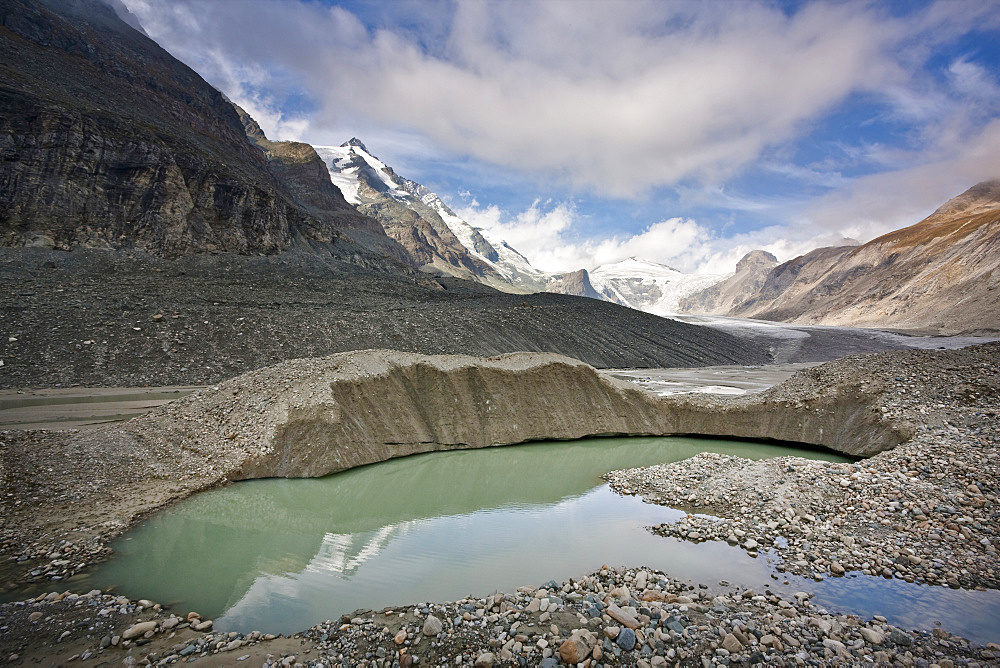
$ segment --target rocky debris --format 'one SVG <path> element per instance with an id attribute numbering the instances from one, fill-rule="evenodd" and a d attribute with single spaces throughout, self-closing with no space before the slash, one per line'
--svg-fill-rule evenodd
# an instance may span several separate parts
<path id="1" fill-rule="evenodd" d="M 952 587 L 1000 587 L 997 560 L 1000 474 L 1000 346 L 991 344 L 950 352 L 898 352 L 846 360 L 808 371 L 775 388 L 776 393 L 793 396 L 810 373 L 843 383 L 852 375 L 873 394 L 872 410 L 889 419 L 909 424 L 914 437 L 898 447 L 852 464 L 839 464 L 784 457 L 754 462 L 726 455 L 703 453 L 685 461 L 607 474 L 613 490 L 642 496 L 646 501 L 690 510 L 694 513 L 675 523 L 653 528 L 657 533 L 690 540 L 725 540 L 754 554 L 766 548 L 784 559 L 778 570 L 811 577 L 840 576 L 853 572 Z"/>
<path id="2" fill-rule="evenodd" d="M 26 658 L 68 630 L 61 643 L 75 642 L 67 661 L 163 665 L 214 656 L 229 663 L 259 656 L 264 666 L 323 666 L 342 665 L 374 667 L 426 665 L 618 665 L 657 666 L 712 661 L 722 664 L 765 663 L 785 665 L 816 661 L 847 664 L 867 663 L 917 665 L 970 665 L 974 662 L 993 663 L 1000 655 L 1000 646 L 977 647 L 938 628 L 930 633 L 895 628 L 881 619 L 864 620 L 852 615 L 834 615 L 813 606 L 805 595 L 786 600 L 770 592 L 729 588 L 718 590 L 672 579 L 658 571 L 607 567 L 577 580 L 522 587 L 516 591 L 444 603 L 423 603 L 378 611 L 362 611 L 320 624 L 286 639 L 257 632 L 194 633 L 187 620 L 154 605 L 150 609 L 123 598 L 92 591 L 84 596 L 51 593 L 32 600 L 0 605 L 0 653 Z M 615 605 L 639 622 L 636 628 L 624 627 L 608 612 Z M 545 611 L 532 604 L 545 600 Z M 426 621 L 438 620 L 429 630 Z"/>
<path id="3" fill-rule="evenodd" d="M 764 344 L 599 301 L 551 294 L 511 295 L 467 281 L 382 271 L 362 257 L 339 258 L 312 252 L 288 252 L 274 256 L 198 255 L 168 260 L 141 253 L 79 249 L 69 252 L 0 248 L 0 284 L 17 288 L 0 292 L 4 331 L 0 333 L 0 388 L 88 386 L 127 387 L 212 384 L 281 361 L 364 349 L 391 349 L 428 354 L 467 354 L 485 356 L 522 351 L 554 351 L 603 368 L 702 366 L 724 364 L 765 364 L 771 360 Z"/>

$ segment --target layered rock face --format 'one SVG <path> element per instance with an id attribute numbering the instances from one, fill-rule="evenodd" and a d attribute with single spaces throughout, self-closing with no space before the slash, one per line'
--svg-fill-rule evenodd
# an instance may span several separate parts
<path id="1" fill-rule="evenodd" d="M 236 378 L 110 429 L 146 453 L 178 446 L 212 454 L 221 472 L 230 480 L 263 477 L 310 477 L 421 452 L 503 445 L 543 439 L 571 439 L 599 435 L 701 434 L 761 438 L 820 445 L 853 455 L 870 455 L 896 446 L 913 435 L 907 423 L 885 420 L 877 407 L 880 389 L 867 385 L 869 377 L 844 376 L 833 366 L 810 372 L 811 376 L 758 395 L 726 400 L 696 395 L 662 398 L 597 371 L 579 361 L 553 354 L 519 353 L 490 358 L 462 356 L 427 356 L 389 351 L 363 351 L 313 359 L 293 360 Z"/>
<path id="2" fill-rule="evenodd" d="M 91 247 L 139 250 L 170 257 L 196 252 L 274 253 L 288 248 L 297 237 L 328 244 L 343 241 L 340 230 L 358 225 L 357 220 L 338 213 L 322 219 L 305 210 L 270 172 L 264 154 L 247 139 L 234 107 L 216 90 L 148 38 L 122 22 L 110 7 L 96 0 L 2 0 L 0 8 L 0 245 L 58 248 Z"/>
<path id="3" fill-rule="evenodd" d="M 858 246 L 820 249 L 774 268 L 756 296 L 735 307 L 729 315 L 793 322 L 838 325 L 889 326 L 948 333 L 1000 331 L 1000 180 L 981 183 L 946 203 L 925 220 Z"/>

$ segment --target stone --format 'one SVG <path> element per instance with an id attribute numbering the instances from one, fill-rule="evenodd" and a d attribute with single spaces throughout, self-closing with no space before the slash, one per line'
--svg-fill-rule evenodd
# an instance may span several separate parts
<path id="1" fill-rule="evenodd" d="M 559 646 L 558 650 L 559 658 L 564 662 L 570 664 L 576 664 L 585 661 L 587 657 L 593 650 L 597 643 L 597 639 L 595 635 L 589 631 L 577 629 L 573 631 L 570 637 Z"/>
<path id="2" fill-rule="evenodd" d="M 39 611 L 36 611 L 31 613 L 28 618 L 30 622 L 34 622 L 40 619 L 43 615 L 43 613 Z"/>
<path id="3" fill-rule="evenodd" d="M 396 634 L 393 639 L 396 645 L 401 645 L 405 642 L 407 638 L 407 634 L 406 629 L 400 629 Z"/>
<path id="4" fill-rule="evenodd" d="M 843 576 L 846 572 L 843 566 L 837 562 L 832 562 L 830 566 L 830 572 L 835 576 Z"/>
<path id="5" fill-rule="evenodd" d="M 494 655 L 489 652 L 484 652 L 478 656 L 475 662 L 475 668 L 492 668 L 494 661 Z"/>
<path id="6" fill-rule="evenodd" d="M 624 610 L 618 606 L 612 603 L 607 607 L 607 614 L 617 621 L 630 629 L 634 629 L 639 628 L 640 624 L 638 620 L 630 613 Z"/>
<path id="7" fill-rule="evenodd" d="M 733 654 L 743 651 L 744 647 L 737 637 L 733 633 L 729 633 L 724 638 L 722 642 L 722 647 Z"/>
<path id="8" fill-rule="evenodd" d="M 433 615 L 428 615 L 423 626 L 423 634 L 426 636 L 435 636 L 443 631 L 443 625 L 442 621 Z"/>
<path id="9" fill-rule="evenodd" d="M 122 633 L 122 640 L 130 640 L 142 636 L 148 632 L 156 630 L 157 622 L 155 621 L 147 621 L 134 624 Z"/>
<path id="10" fill-rule="evenodd" d="M 630 628 L 623 628 L 615 640 L 616 644 L 623 650 L 630 651 L 636 646 L 636 633 Z"/>
<path id="11" fill-rule="evenodd" d="M 191 627 L 194 630 L 200 632 L 208 631 L 212 628 L 213 624 L 212 620 L 207 620 L 192 624 Z"/>
<path id="12" fill-rule="evenodd" d="M 862 627 L 859 631 L 861 635 L 867 643 L 874 645 L 882 645 L 884 642 L 884 634 L 874 629 L 866 627 Z"/>

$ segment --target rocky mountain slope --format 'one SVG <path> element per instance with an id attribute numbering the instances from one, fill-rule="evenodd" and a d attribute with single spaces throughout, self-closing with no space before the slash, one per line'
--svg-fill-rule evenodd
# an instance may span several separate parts
<path id="1" fill-rule="evenodd" d="M 48 387 L 77 383 L 89 386 L 139 386 L 210 383 L 286 359 L 321 356 L 336 352 L 377 348 L 433 354 L 472 354 L 486 356 L 515 351 L 557 352 L 599 367 L 660 367 L 766 363 L 771 359 L 764 344 L 702 327 L 665 319 L 602 301 L 554 294 L 509 295 L 470 281 L 413 277 L 365 267 L 318 253 L 294 251 L 265 257 L 194 254 L 173 260 L 128 252 L 79 249 L 70 252 L 0 248 L 0 285 L 12 287 L 0 291 L 0 387 Z"/>
<path id="2" fill-rule="evenodd" d="M 949 201 L 920 223 L 885 235 L 860 246 L 819 249 L 774 268 L 757 295 L 731 310 L 730 315 L 805 323 L 891 327 L 952 333 L 1000 330 L 1000 179 L 979 184 Z"/>
<path id="3" fill-rule="evenodd" d="M 348 200 L 361 212 L 377 220 L 387 235 L 401 244 L 417 266 L 425 271 L 470 279 L 497 287 L 509 287 L 508 282 L 484 259 L 498 255 L 481 236 L 469 235 L 468 242 L 474 253 L 459 239 L 442 217 L 444 206 L 437 197 L 418 184 L 398 176 L 392 169 L 369 152 L 360 140 L 353 138 L 341 146 L 317 146 L 316 150 L 334 182 Z M 456 216 L 448 210 L 446 215 Z"/>
<path id="4" fill-rule="evenodd" d="M 777 258 L 772 254 L 762 250 L 754 250 L 747 254 L 737 263 L 735 274 L 695 293 L 683 297 L 678 300 L 678 308 L 682 313 L 699 314 L 725 314 L 746 300 L 756 295 L 767 279 L 772 269 L 778 265 Z"/>
<path id="5" fill-rule="evenodd" d="M 678 313 L 680 300 L 686 296 L 724 280 L 726 276 L 710 274 L 685 274 L 668 266 L 633 257 L 620 262 L 601 266 L 590 272 L 590 278 L 595 287 L 606 300 L 659 315 L 669 315 Z"/>
<path id="6" fill-rule="evenodd" d="M 138 250 L 173 257 L 193 252 L 279 253 L 298 240 L 325 244 L 326 250 L 350 257 L 364 251 L 341 233 L 348 229 L 378 230 L 345 204 L 323 212 L 305 210 L 284 183 L 272 173 L 262 152 L 248 141 L 235 109 L 219 92 L 143 34 L 122 22 L 109 6 L 96 0 L 1 0 L 0 13 L 0 244 L 7 246 L 38 246 L 62 249 L 89 247 Z"/>
<path id="7" fill-rule="evenodd" d="M 270 141 L 220 93 L 98 0 L 0 0 L 0 286 L 0 386 L 15 387 L 80 383 L 115 386 L 210 382 L 284 359 L 368 348 L 489 355 L 523 350 L 560 352 L 600 366 L 679 366 L 766 361 L 767 355 L 757 344 L 591 300 L 549 295 L 507 295 L 457 279 L 436 280 L 407 263 L 412 251 L 384 234 L 383 224 L 363 215 L 344 199 L 317 153 L 304 143 Z M 466 251 L 439 217 L 433 224 L 414 215 L 410 233 L 442 241 L 420 266 L 446 260 L 481 279 L 493 270 Z M 371 171 L 370 192 L 391 197 L 372 202 L 372 213 L 394 206 L 395 196 L 428 197 L 416 186 L 387 171 Z"/>

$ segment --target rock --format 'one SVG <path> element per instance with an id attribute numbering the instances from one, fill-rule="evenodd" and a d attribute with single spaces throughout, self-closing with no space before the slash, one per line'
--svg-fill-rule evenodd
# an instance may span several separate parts
<path id="1" fill-rule="evenodd" d="M 623 650 L 630 651 L 636 646 L 636 633 L 630 628 L 624 628 L 618 635 L 615 641 L 618 646 Z"/>
<path id="2" fill-rule="evenodd" d="M 833 562 L 830 566 L 830 572 L 835 576 L 842 576 L 845 574 L 845 570 L 843 566 L 842 566 L 837 562 Z"/>
<path id="3" fill-rule="evenodd" d="M 43 612 L 36 611 L 31 613 L 28 617 L 29 621 L 34 622 L 41 618 L 43 616 Z"/>
<path id="4" fill-rule="evenodd" d="M 191 627 L 194 630 L 200 632 L 208 631 L 212 628 L 213 624 L 212 620 L 207 620 L 192 624 Z"/>
<path id="5" fill-rule="evenodd" d="M 744 647 L 737 637 L 733 633 L 729 633 L 724 638 L 722 642 L 722 647 L 733 654 L 743 651 Z"/>
<path id="6" fill-rule="evenodd" d="M 620 632 L 621 632 L 621 628 L 617 626 L 609 626 L 604 628 L 604 635 L 608 638 L 612 640 L 616 639 Z"/>
<path id="7" fill-rule="evenodd" d="M 406 629 L 400 629 L 396 634 L 393 639 L 396 645 L 401 645 L 405 642 L 407 638 L 407 634 Z"/>
<path id="8" fill-rule="evenodd" d="M 896 628 L 892 628 L 889 634 L 888 640 L 896 645 L 909 646 L 913 643 L 913 637 L 910 635 Z"/>
<path id="9" fill-rule="evenodd" d="M 561 660 L 566 663 L 575 664 L 583 662 L 592 651 L 597 643 L 597 639 L 595 635 L 589 631 L 577 629 L 573 631 L 570 637 L 559 646 L 558 653 Z"/>
<path id="10" fill-rule="evenodd" d="M 154 631 L 157 625 L 157 621 L 148 621 L 135 624 L 122 633 L 122 640 L 130 640 L 141 636 L 150 631 Z"/>
<path id="11" fill-rule="evenodd" d="M 750 551 L 754 551 L 758 549 L 759 545 L 757 541 L 753 539 L 749 539 L 744 542 L 743 546 L 746 550 Z"/>
<path id="12" fill-rule="evenodd" d="M 433 615 L 428 615 L 423 626 L 423 634 L 426 636 L 435 636 L 443 631 L 443 625 L 442 621 Z"/>
<path id="13" fill-rule="evenodd" d="M 630 629 L 634 629 L 639 628 L 640 624 L 638 620 L 632 615 L 613 603 L 608 606 L 606 613 L 611 617 Z"/>
<path id="14" fill-rule="evenodd" d="M 475 668 L 492 668 L 494 661 L 494 655 L 489 652 L 484 652 L 478 656 L 475 662 Z"/>
<path id="15" fill-rule="evenodd" d="M 861 635 L 867 643 L 874 645 L 880 645 L 884 644 L 884 634 L 874 629 L 866 627 L 862 627 L 859 631 Z"/>

